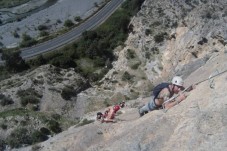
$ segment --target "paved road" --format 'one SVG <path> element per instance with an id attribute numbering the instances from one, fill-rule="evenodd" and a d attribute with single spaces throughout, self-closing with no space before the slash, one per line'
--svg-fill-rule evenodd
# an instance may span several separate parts
<path id="1" fill-rule="evenodd" d="M 40 44 L 34 46 L 29 48 L 22 49 L 21 51 L 21 55 L 23 59 L 27 59 L 31 57 L 35 56 L 39 54 L 53 50 L 57 48 L 75 40 L 85 31 L 90 30 L 96 27 L 106 20 L 124 1 L 125 0 L 111 0 L 111 2 L 110 2 L 106 5 L 98 12 L 82 24 L 81 25 L 62 35 L 58 37 Z M 2 62 L 0 59 L 0 63 Z"/>

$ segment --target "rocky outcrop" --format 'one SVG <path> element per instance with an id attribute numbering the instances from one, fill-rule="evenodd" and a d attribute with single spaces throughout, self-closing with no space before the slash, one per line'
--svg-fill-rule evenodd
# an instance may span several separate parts
<path id="1" fill-rule="evenodd" d="M 76 116 L 94 120 L 96 112 L 90 112 L 100 110 L 108 104 L 114 104 L 122 100 L 134 100 L 127 102 L 128 106 L 122 110 L 121 114 L 117 116 L 118 122 L 113 124 L 109 123 L 102 124 L 97 122 L 83 126 L 76 125 L 42 143 L 25 148 L 17 149 L 25 151 L 37 148 L 43 151 L 57 150 L 84 151 L 106 150 L 113 151 L 118 150 L 123 151 L 128 150 L 132 151 L 145 150 L 221 150 L 227 148 L 226 138 L 227 140 L 226 122 L 227 124 L 226 109 L 227 99 L 225 94 L 227 75 L 227 50 L 226 43 L 227 39 L 226 20 L 226 1 L 222 0 L 218 1 L 214 0 L 207 1 L 199 0 L 187 0 L 183 1 L 167 0 L 160 1 L 156 0 L 146 0 L 137 16 L 133 17 L 130 25 L 131 31 L 124 48 L 119 47 L 115 49 L 115 53 L 118 58 L 113 64 L 113 68 L 107 74 L 99 83 L 84 91 L 77 95 L 75 107 L 69 103 L 66 110 L 57 110 L 63 113 L 66 111 L 68 115 Z M 153 85 L 163 81 L 168 81 L 175 75 L 181 75 L 185 80 L 186 86 L 205 80 L 197 85 L 195 90 L 192 91 L 185 101 L 167 111 L 166 113 L 161 110 L 151 112 L 139 119 L 136 107 L 143 103 L 148 102 Z M 52 106 L 56 111 L 61 104 L 58 92 L 45 95 L 47 100 L 52 100 L 48 97 L 52 97 L 56 104 L 51 105 L 45 105 L 41 108 L 49 110 Z M 68 80 L 68 84 L 73 82 Z M 219 75 L 210 79 L 215 75 Z"/>
<path id="2" fill-rule="evenodd" d="M 224 0 L 217 1 L 213 0 L 209 1 L 201 1 L 197 0 L 191 1 L 172 1 L 166 0 L 162 1 L 154 0 L 146 0 L 143 4 L 140 12 L 134 17 L 133 17 L 129 26 L 131 31 L 123 49 L 120 47 L 115 50 L 115 54 L 119 58 L 113 63 L 113 67 L 107 74 L 99 84 L 88 90 L 86 96 L 87 103 L 88 107 L 94 99 L 98 102 L 99 106 L 104 107 L 103 102 L 105 101 L 114 103 L 123 100 L 137 99 L 136 98 L 149 96 L 153 86 L 162 81 L 168 81 L 175 75 L 179 75 L 185 78 L 191 73 L 205 64 L 207 60 L 218 52 L 223 52 L 227 50 L 226 45 L 227 40 L 226 21 L 226 1 Z M 89 108 L 90 110 L 97 110 L 98 106 L 93 108 Z"/>
<path id="3" fill-rule="evenodd" d="M 205 65 L 193 72 L 186 80 L 186 84 L 196 83 L 205 80 L 205 81 L 197 85 L 196 87 L 184 101 L 165 112 L 162 110 L 153 111 L 140 118 L 138 114 L 137 109 L 132 106 L 130 106 L 136 102 L 128 102 L 126 108 L 121 109 L 121 114 L 117 116 L 118 123 L 99 123 L 98 121 L 82 127 L 72 127 L 63 133 L 59 134 L 45 142 L 35 145 L 43 151 L 48 151 L 52 150 L 59 151 L 63 150 L 76 151 L 93 151 L 97 150 L 102 151 L 115 151 L 117 150 L 122 151 L 131 150 L 129 151 L 150 150 L 158 151 L 177 150 L 183 150 L 187 151 L 192 150 L 214 150 L 221 151 L 227 147 L 226 141 L 227 137 L 226 124 L 227 120 L 226 111 L 227 99 L 225 91 L 227 87 L 225 84 L 227 80 L 227 53 L 218 53 L 209 60 L 208 60 Z M 218 75 L 208 80 L 209 75 Z M 31 147 L 27 148 L 22 148 L 23 151 L 29 150 Z M 149 98 L 144 98 L 145 102 L 149 101 Z M 93 118 L 95 117 L 95 113 L 93 113 Z"/>
<path id="4" fill-rule="evenodd" d="M 27 93 L 35 94 L 39 96 L 39 103 L 34 103 L 35 106 L 37 106 L 39 111 L 44 112 L 56 113 L 67 117 L 74 118 L 79 118 L 74 112 L 76 106 L 77 94 L 91 86 L 84 78 L 82 78 L 79 74 L 75 73 L 74 69 L 62 69 L 55 67 L 51 65 L 46 65 L 38 68 L 32 71 L 23 74 L 19 74 L 1 82 L 1 91 L 3 95 L 8 96 L 13 99 L 13 104 L 1 106 L 1 111 L 17 108 L 24 106 L 28 108 L 33 106 L 33 103 L 29 104 L 22 104 L 22 96 L 17 92 L 23 91 Z"/>

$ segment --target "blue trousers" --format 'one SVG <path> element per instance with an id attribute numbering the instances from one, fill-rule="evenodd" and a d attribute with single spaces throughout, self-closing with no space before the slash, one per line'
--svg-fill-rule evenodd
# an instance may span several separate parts
<path id="1" fill-rule="evenodd" d="M 147 104 L 140 108 L 139 112 L 140 114 L 144 114 L 150 111 L 157 110 L 158 110 L 158 108 L 155 104 L 154 101 L 154 97 L 151 97 L 151 99 Z"/>

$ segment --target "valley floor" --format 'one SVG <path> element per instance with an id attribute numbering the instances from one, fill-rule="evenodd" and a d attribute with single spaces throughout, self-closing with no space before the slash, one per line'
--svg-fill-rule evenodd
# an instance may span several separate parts
<path id="1" fill-rule="evenodd" d="M 73 21 L 75 24 L 74 18 L 78 16 L 79 16 L 83 19 L 89 16 L 97 10 L 99 8 L 95 6 L 100 4 L 105 1 L 101 0 L 57 0 L 57 2 L 51 6 L 36 13 L 30 15 L 20 21 L 15 21 L 11 23 L 4 24 L 0 26 L 0 41 L 3 45 L 4 46 L 9 48 L 18 46 L 18 44 L 22 39 L 22 34 L 26 33 L 27 34 L 34 38 L 36 38 L 40 33 L 40 31 L 36 28 L 40 25 L 44 25 L 48 27 L 48 31 L 47 32 L 51 33 L 55 32 L 60 29 L 64 26 L 64 22 L 69 19 Z M 26 5 L 26 7 L 18 6 L 13 9 L 10 10 L 10 12 L 17 13 L 22 13 L 26 12 L 25 8 L 26 9 L 33 7 L 35 6 L 33 5 L 39 5 L 43 3 L 44 2 L 39 1 L 39 4 L 37 4 L 36 0 L 32 0 L 35 1 L 30 5 L 23 4 L 23 6 Z M 4 23 L 4 11 L 2 8 L 0 11 L 0 18 Z M 19 38 L 14 38 L 14 33 L 17 33 L 19 36 Z"/>

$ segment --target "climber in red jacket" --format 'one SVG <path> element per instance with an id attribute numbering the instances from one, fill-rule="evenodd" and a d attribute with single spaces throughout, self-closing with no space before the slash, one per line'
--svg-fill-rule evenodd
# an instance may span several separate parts
<path id="1" fill-rule="evenodd" d="M 120 110 L 121 107 L 122 109 L 125 105 L 125 102 L 121 102 L 121 103 L 112 107 L 112 106 L 108 108 L 107 109 L 104 113 L 103 115 L 101 112 L 98 112 L 97 115 L 97 120 L 100 120 L 102 122 L 117 122 L 113 119 L 115 118 L 115 114 L 116 114 L 118 110 Z"/>

